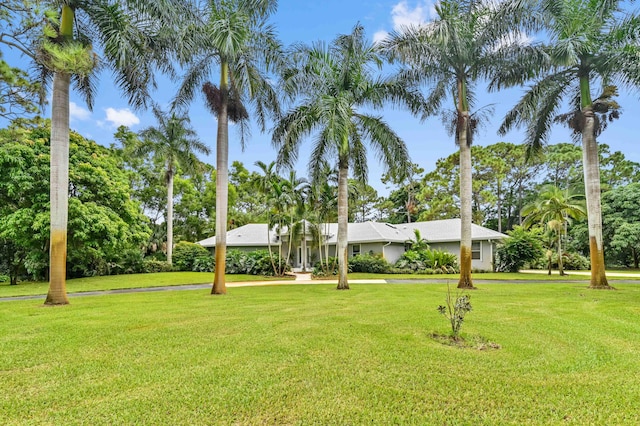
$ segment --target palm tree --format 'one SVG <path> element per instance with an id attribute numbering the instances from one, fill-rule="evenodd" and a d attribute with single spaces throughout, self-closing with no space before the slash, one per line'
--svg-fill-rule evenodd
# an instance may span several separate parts
<path id="1" fill-rule="evenodd" d="M 556 242 L 558 258 L 559 275 L 565 275 L 563 268 L 562 257 L 562 239 L 566 232 L 566 227 L 571 224 L 574 219 L 578 219 L 587 215 L 584 206 L 578 200 L 580 196 L 567 190 L 566 192 L 553 185 L 547 185 L 541 189 L 538 199 L 534 202 L 524 207 L 521 213 L 526 216 L 522 226 L 529 227 L 535 224 L 542 224 L 548 232 L 553 232 L 556 237 Z"/>
<path id="2" fill-rule="evenodd" d="M 270 195 L 274 194 L 271 190 L 275 180 L 279 178 L 275 171 L 276 165 L 275 161 L 268 164 L 258 160 L 255 164 L 261 170 L 262 174 L 254 183 L 256 190 L 264 196 L 263 200 L 266 207 L 267 219 L 267 231 L 268 249 L 275 276 L 281 275 L 280 271 L 281 265 L 276 266 L 273 256 L 273 252 L 271 244 L 271 231 L 273 223 L 272 220 L 271 198 Z"/>
<path id="3" fill-rule="evenodd" d="M 315 135 L 314 144 L 309 165 L 312 181 L 317 181 L 324 160 L 337 157 L 338 167 L 338 230 L 337 253 L 339 269 L 338 289 L 348 289 L 347 272 L 348 174 L 351 166 L 358 179 L 366 181 L 367 173 L 365 140 L 369 141 L 387 167 L 407 168 L 410 163 L 405 144 L 393 130 L 379 117 L 359 111 L 364 107 L 381 108 L 386 101 L 408 104 L 414 112 L 420 109 L 422 99 L 419 93 L 392 79 L 384 80 L 373 75 L 372 68 L 381 67 L 382 61 L 378 47 L 366 41 L 363 26 L 357 25 L 350 34 L 338 36 L 329 47 L 320 43 L 310 46 L 298 45 L 293 54 L 295 66 L 285 74 L 284 87 L 292 97 L 302 99 L 301 104 L 290 111 L 278 122 L 274 130 L 272 142 L 279 149 L 278 160 L 280 164 L 291 167 L 296 160 L 301 142 L 306 136 Z"/>
<path id="4" fill-rule="evenodd" d="M 166 217 L 167 235 L 167 263 L 172 264 L 173 232 L 173 198 L 174 176 L 179 166 L 184 172 L 193 173 L 197 171 L 198 162 L 195 153 L 210 154 L 209 148 L 198 140 L 196 132 L 190 126 L 190 120 L 186 114 L 178 114 L 174 111 L 168 115 L 155 106 L 152 110 L 158 123 L 158 127 L 148 127 L 140 132 L 140 136 L 144 139 L 142 144 L 136 149 L 138 155 L 145 155 L 152 153 L 155 160 L 165 164 L 165 181 L 167 188 L 167 213 Z"/>
<path id="5" fill-rule="evenodd" d="M 46 82 L 53 78 L 51 133 L 50 206 L 51 213 L 49 289 L 45 303 L 50 305 L 69 304 L 66 292 L 66 266 L 69 170 L 69 94 L 72 81 L 85 97 L 88 107 L 92 108 L 96 75 L 93 71 L 104 65 L 114 70 L 117 84 L 124 90 L 132 104 L 137 107 L 144 106 L 148 97 L 147 87 L 155 85 L 151 66 L 160 64 L 159 59 L 163 57 L 169 44 L 162 35 L 169 35 L 162 29 L 165 22 L 175 22 L 175 16 L 181 16 L 182 12 L 178 10 L 180 0 L 165 0 L 161 2 L 151 2 L 131 0 L 122 2 L 68 0 L 51 2 L 61 11 L 60 23 L 55 29 L 57 37 L 43 40 L 33 58 L 39 65 L 42 77 Z M 98 59 L 91 49 L 93 44 L 101 47 L 102 57 Z"/>
<path id="6" fill-rule="evenodd" d="M 316 180 L 311 183 L 308 198 L 311 209 L 311 233 L 319 253 L 319 261 L 322 271 L 325 275 L 329 275 L 329 248 L 328 243 L 329 227 L 331 223 L 336 221 L 337 205 L 337 170 L 333 168 L 325 161 L 321 166 L 321 171 L 318 175 Z"/>
<path id="7" fill-rule="evenodd" d="M 198 90 L 203 87 L 208 105 L 217 119 L 216 166 L 216 266 L 212 294 L 226 294 L 225 274 L 226 240 L 228 213 L 228 120 L 239 123 L 241 131 L 241 142 L 243 146 L 246 123 L 249 117 L 245 107 L 246 103 L 252 103 L 259 123 L 264 131 L 267 117 L 278 113 L 278 99 L 265 74 L 281 60 L 281 49 L 272 27 L 266 24 L 267 17 L 274 12 L 277 4 L 276 0 L 207 0 L 189 27 L 184 27 L 181 62 L 189 66 L 174 103 L 183 105 L 191 101 Z M 219 87 L 206 82 L 216 65 L 219 66 Z"/>
<path id="8" fill-rule="evenodd" d="M 447 125 L 454 130 L 456 143 L 460 151 L 460 204 L 461 232 L 459 288 L 474 288 L 471 275 L 472 174 L 471 149 L 474 134 L 481 120 L 470 113 L 474 104 L 474 87 L 478 80 L 491 78 L 507 62 L 516 60 L 527 48 L 518 42 L 518 27 L 524 15 L 523 2 L 518 0 L 499 2 L 484 0 L 443 0 L 435 6 L 437 19 L 422 26 L 407 27 L 393 34 L 382 43 L 385 51 L 392 60 L 399 59 L 409 67 L 403 71 L 403 77 L 410 81 L 429 83 L 433 88 L 429 96 L 427 114 L 440 112 L 446 98 L 452 98 L 455 109 L 452 119 L 446 117 Z"/>
<path id="9" fill-rule="evenodd" d="M 609 288 L 605 272 L 602 230 L 600 177 L 597 138 L 609 120 L 618 117 L 617 104 L 611 100 L 615 92 L 614 84 L 630 87 L 640 87 L 640 73 L 638 69 L 638 42 L 640 38 L 640 18 L 634 15 L 624 15 L 620 8 L 620 1 L 564 0 L 543 0 L 540 7 L 550 43 L 543 50 L 544 55 L 533 55 L 530 60 L 509 71 L 512 77 L 509 84 L 520 84 L 533 76 L 542 75 L 505 118 L 499 132 L 504 134 L 514 126 L 527 125 L 527 143 L 532 152 L 538 151 L 547 140 L 553 123 L 558 121 L 565 122 L 573 131 L 576 138 L 582 141 L 584 178 L 587 208 L 591 265 L 590 288 Z M 558 115 L 564 99 L 570 99 L 570 110 L 568 114 Z M 592 85 L 602 83 L 602 95 L 593 100 Z"/>

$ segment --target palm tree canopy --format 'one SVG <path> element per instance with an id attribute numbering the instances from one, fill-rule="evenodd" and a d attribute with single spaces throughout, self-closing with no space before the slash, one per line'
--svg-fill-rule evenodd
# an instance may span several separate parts
<path id="1" fill-rule="evenodd" d="M 600 117 L 595 127 L 595 133 L 601 132 L 607 120 L 617 119 L 618 104 L 611 100 L 616 94 L 616 85 L 626 89 L 640 87 L 640 44 L 640 17 L 623 11 L 620 6 L 621 1 L 561 0 L 543 0 L 539 8 L 550 41 L 540 48 L 537 56 L 525 64 L 528 70 L 522 68 L 513 74 L 509 84 L 521 84 L 535 76 L 544 76 L 535 82 L 512 110 L 506 116 L 499 130 L 502 135 L 514 127 L 526 126 L 526 140 L 531 152 L 537 152 L 547 140 L 553 123 L 560 121 L 570 125 L 578 138 L 581 131 L 581 109 L 589 107 Z M 601 95 L 593 99 L 590 87 L 591 82 L 599 83 Z M 566 106 L 565 99 L 569 100 L 569 113 L 560 115 L 559 111 Z"/>
<path id="2" fill-rule="evenodd" d="M 532 50 L 522 32 L 533 27 L 533 21 L 528 19 L 526 13 L 528 1 L 497 2 L 489 0 L 466 0 L 448 1 L 444 0 L 435 5 L 437 16 L 435 20 L 423 25 L 405 27 L 391 34 L 381 45 L 385 53 L 391 60 L 399 60 L 408 66 L 402 70 L 402 77 L 412 82 L 428 84 L 431 88 L 424 117 L 442 111 L 445 100 L 450 99 L 454 105 L 455 116 L 471 111 L 476 104 L 475 85 L 478 80 L 487 80 L 493 86 L 509 76 L 501 71 L 511 63 L 526 58 Z M 471 135 L 475 129 L 473 118 L 471 124 Z"/>
<path id="3" fill-rule="evenodd" d="M 554 185 L 546 185 L 541 190 L 538 199 L 534 202 L 524 207 L 521 215 L 526 216 L 523 225 L 529 227 L 535 224 L 541 224 L 550 229 L 556 230 L 561 229 L 565 223 L 571 224 L 572 220 L 578 219 L 586 217 L 586 209 L 583 201 L 584 195 L 568 190 L 563 190 Z"/>
<path id="4" fill-rule="evenodd" d="M 297 161 L 300 142 L 308 136 L 314 136 L 313 149 L 309 168 L 313 181 L 317 180 L 324 164 L 330 159 L 336 159 L 349 165 L 358 179 L 366 181 L 367 174 L 365 141 L 369 141 L 381 161 L 388 167 L 406 168 L 410 164 L 407 150 L 402 140 L 380 117 L 361 111 L 367 108 L 376 109 L 388 102 L 395 105 L 404 105 L 414 112 L 419 112 L 425 103 L 420 93 L 395 79 L 375 77 L 374 71 L 380 70 L 383 63 L 378 47 L 366 40 L 363 26 L 357 25 L 351 34 L 338 36 L 331 44 L 317 43 L 310 46 L 297 45 L 292 52 L 293 66 L 285 73 L 283 85 L 291 99 L 301 99 L 301 103 L 282 118 L 274 130 L 272 142 L 279 150 L 278 163 L 289 168 Z"/>
<path id="5" fill-rule="evenodd" d="M 268 74 L 281 66 L 281 46 L 276 36 L 274 28 L 267 23 L 267 19 L 277 8 L 277 0 L 211 0 L 201 4 L 202 8 L 193 12 L 192 16 L 193 22 L 181 29 L 181 42 L 178 61 L 187 68 L 174 101 L 174 106 L 183 106 L 189 103 L 209 80 L 215 69 L 225 63 L 229 68 L 229 99 L 236 103 L 241 112 L 230 118 L 240 124 L 242 143 L 248 131 L 246 124 L 248 113 L 242 111 L 246 105 L 252 105 L 259 125 L 265 130 L 267 118 L 276 118 L 280 112 L 278 95 L 271 85 Z M 215 112 L 216 107 L 207 92 L 207 101 L 210 109 Z M 210 84 L 205 90 L 210 93 L 217 89 Z"/>
<path id="6" fill-rule="evenodd" d="M 174 111 L 166 114 L 157 107 L 153 107 L 153 112 L 159 125 L 146 128 L 139 133 L 143 140 L 136 152 L 141 155 L 152 153 L 155 159 L 167 164 L 167 173 L 175 174 L 175 167 L 179 165 L 184 171 L 194 172 L 198 162 L 195 153 L 210 154 L 209 148 L 198 139 L 196 133 L 190 126 L 190 120 L 185 113 L 179 114 Z"/>
<path id="7" fill-rule="evenodd" d="M 77 90 L 81 93 L 90 109 L 92 108 L 97 85 L 98 72 L 105 68 L 110 69 L 113 73 L 115 82 L 127 96 L 129 103 L 135 107 L 146 107 L 149 97 L 149 89 L 156 87 L 155 70 L 171 71 L 171 62 L 166 60 L 175 44 L 174 35 L 168 28 L 168 23 L 176 22 L 176 17 L 184 16 L 187 10 L 186 3 L 182 0 L 162 0 L 153 2 L 136 0 L 125 0 L 117 2 L 106 0 L 59 0 L 46 2 L 55 10 L 67 6 L 73 11 L 73 40 L 66 40 L 59 38 L 43 38 L 35 56 L 41 80 L 48 86 L 55 72 L 65 72 L 72 75 L 72 82 Z M 54 35 L 59 33 L 59 23 L 53 23 Z"/>

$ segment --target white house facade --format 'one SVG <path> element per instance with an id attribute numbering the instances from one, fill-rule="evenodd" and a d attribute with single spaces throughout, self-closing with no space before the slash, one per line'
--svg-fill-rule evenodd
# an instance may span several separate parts
<path id="1" fill-rule="evenodd" d="M 433 221 L 398 224 L 374 222 L 348 223 L 348 253 L 350 258 L 359 254 L 380 254 L 390 263 L 395 263 L 408 248 L 407 242 L 415 238 L 414 230 L 418 230 L 422 238 L 428 241 L 430 248 L 448 251 L 459 257 L 461 224 L 459 218 Z M 310 269 L 319 258 L 322 249 L 322 256 L 335 256 L 337 239 L 337 223 L 322 224 L 317 228 L 309 224 L 303 227 L 304 231 L 295 236 L 291 242 L 287 228 L 278 233 L 276 229 L 269 229 L 268 224 L 250 224 L 231 230 L 227 234 L 227 247 L 247 251 L 271 248 L 275 253 L 281 253 L 286 258 L 291 245 L 291 253 L 289 257 L 294 270 Z M 495 245 L 508 236 L 487 228 L 472 224 L 472 269 L 492 271 Z M 202 247 L 215 248 L 215 236 L 198 242 Z M 318 243 L 321 234 L 322 244 Z"/>

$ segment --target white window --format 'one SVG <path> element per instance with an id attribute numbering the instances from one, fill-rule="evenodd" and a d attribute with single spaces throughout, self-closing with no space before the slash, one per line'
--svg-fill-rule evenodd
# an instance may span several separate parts
<path id="1" fill-rule="evenodd" d="M 474 241 L 476 242 L 472 242 L 472 259 L 479 260 L 483 259 L 482 258 L 482 246 L 481 241 Z"/>
<path id="2" fill-rule="evenodd" d="M 356 244 L 352 245 L 352 256 L 356 256 L 360 254 L 361 252 L 361 245 L 359 244 Z"/>

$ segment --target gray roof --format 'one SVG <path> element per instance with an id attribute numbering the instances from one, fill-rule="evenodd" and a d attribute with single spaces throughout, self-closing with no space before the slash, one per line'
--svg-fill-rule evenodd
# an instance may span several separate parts
<path id="1" fill-rule="evenodd" d="M 461 235 L 461 220 L 457 218 L 455 219 L 449 219 L 424 222 L 418 222 L 407 224 L 393 225 L 401 228 L 409 234 L 409 238 L 414 238 L 414 228 L 420 231 L 421 237 L 430 242 L 443 242 L 460 241 Z M 508 236 L 502 233 L 474 224 L 471 225 L 472 240 L 502 240 Z"/>
<path id="2" fill-rule="evenodd" d="M 418 222 L 392 225 L 387 223 L 376 222 L 348 223 L 348 243 L 364 243 L 385 242 L 403 243 L 414 238 L 414 229 L 419 229 L 422 238 L 430 242 L 445 242 L 460 241 L 461 227 L 460 219 L 448 219 L 426 222 Z M 232 230 L 227 233 L 227 246 L 232 247 L 267 247 L 268 239 L 267 224 L 249 224 Z M 502 240 L 506 235 L 472 223 L 472 240 Z M 337 223 L 328 223 L 327 227 L 328 243 L 334 245 L 337 241 Z M 203 247 L 215 247 L 215 236 L 198 242 Z M 272 230 L 269 235 L 272 246 L 280 244 L 275 231 Z"/>

